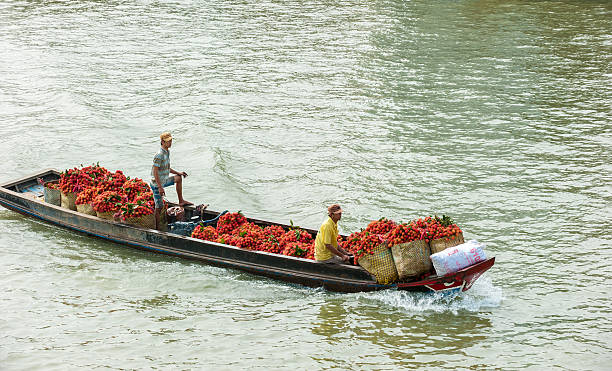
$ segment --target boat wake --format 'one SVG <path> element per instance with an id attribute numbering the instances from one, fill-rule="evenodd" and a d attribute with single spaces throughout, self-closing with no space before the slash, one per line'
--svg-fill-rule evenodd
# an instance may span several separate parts
<path id="1" fill-rule="evenodd" d="M 439 293 L 423 293 L 398 290 L 384 290 L 372 292 L 348 293 L 341 293 L 329 292 L 322 288 L 309 288 L 295 284 L 282 283 L 274 280 L 251 276 L 251 274 L 229 270 L 222 268 L 207 266 L 198 266 L 198 271 L 205 269 L 215 277 L 214 281 L 220 292 L 227 293 L 233 297 L 255 300 L 269 298 L 272 286 L 275 300 L 293 300 L 299 297 L 304 297 L 317 302 L 330 300 L 330 298 L 347 300 L 357 305 L 361 304 L 387 310 L 414 313 L 445 313 L 476 312 L 499 307 L 503 300 L 502 288 L 494 285 L 488 275 L 481 276 L 467 292 Z"/>
<path id="2" fill-rule="evenodd" d="M 363 293 L 355 294 L 361 302 L 375 302 L 379 305 L 381 304 L 390 309 L 399 309 L 403 311 L 419 313 L 420 312 L 443 312 L 457 314 L 463 311 L 475 312 L 492 308 L 500 307 L 503 297 L 501 287 L 496 287 L 489 277 L 483 276 L 475 283 L 469 291 L 461 293 L 418 293 L 394 290 L 387 290 L 370 293 Z"/>

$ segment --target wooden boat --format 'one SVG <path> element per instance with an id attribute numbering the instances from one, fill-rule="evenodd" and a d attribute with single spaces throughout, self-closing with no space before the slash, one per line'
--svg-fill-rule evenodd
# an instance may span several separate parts
<path id="1" fill-rule="evenodd" d="M 207 264 L 236 269 L 283 281 L 310 287 L 322 287 L 330 291 L 343 292 L 363 292 L 387 289 L 394 289 L 416 291 L 467 291 L 479 277 L 494 264 L 494 257 L 452 274 L 443 277 L 431 276 L 417 282 L 402 282 L 386 285 L 378 284 L 369 273 L 358 266 L 334 264 L 320 264 L 312 260 L 258 251 L 247 250 L 232 246 L 134 226 L 81 213 L 47 203 L 42 199 L 43 189 L 38 183 L 39 178 L 46 182 L 58 180 L 60 173 L 52 168 L 0 185 L 0 205 L 21 214 L 76 231 L 122 244 L 128 247 L 200 261 Z M 218 216 L 218 212 L 205 210 L 202 215 L 202 219 L 213 219 Z M 248 220 L 262 226 L 276 224 L 287 228 L 290 226 L 254 219 Z M 193 212 L 193 207 L 185 207 L 185 213 L 188 218 Z M 318 231 L 305 229 L 314 236 Z"/>

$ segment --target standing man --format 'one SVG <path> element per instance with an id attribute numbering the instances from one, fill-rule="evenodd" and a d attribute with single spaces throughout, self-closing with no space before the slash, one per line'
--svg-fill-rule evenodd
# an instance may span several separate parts
<path id="1" fill-rule="evenodd" d="M 319 263 L 348 263 L 350 258 L 350 254 L 339 246 L 337 241 L 338 231 L 337 222 L 341 219 L 342 211 L 340 205 L 335 204 L 328 207 L 328 213 L 329 217 L 321 226 L 315 240 L 315 260 Z"/>
<path id="2" fill-rule="evenodd" d="M 161 147 L 158 153 L 154 156 L 151 174 L 151 180 L 150 185 L 152 189 L 155 203 L 155 211 L 156 229 L 159 229 L 160 216 L 163 205 L 163 198 L 165 194 L 164 188 L 175 184 L 180 206 L 192 205 L 192 203 L 183 199 L 182 190 L 182 177 L 187 177 L 187 172 L 178 172 L 170 167 L 170 160 L 169 149 L 172 144 L 172 137 L 169 132 L 165 132 L 160 135 Z M 170 176 L 170 173 L 175 174 L 174 176 Z"/>

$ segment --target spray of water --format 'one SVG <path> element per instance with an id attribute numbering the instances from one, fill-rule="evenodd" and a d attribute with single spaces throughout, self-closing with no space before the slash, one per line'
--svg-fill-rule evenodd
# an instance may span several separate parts
<path id="1" fill-rule="evenodd" d="M 388 290 L 371 293 L 365 293 L 355 294 L 358 300 L 365 302 L 371 302 L 381 304 L 390 309 L 398 309 L 402 311 L 414 313 L 433 312 L 448 312 L 456 314 L 462 311 L 476 312 L 487 309 L 499 307 L 503 299 L 502 289 L 494 285 L 489 277 L 482 276 L 469 291 L 460 293 L 413 293 L 405 291 Z"/>

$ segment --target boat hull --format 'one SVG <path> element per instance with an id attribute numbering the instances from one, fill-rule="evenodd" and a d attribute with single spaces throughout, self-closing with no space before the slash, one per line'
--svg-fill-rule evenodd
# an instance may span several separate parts
<path id="1" fill-rule="evenodd" d="M 398 283 L 396 287 L 400 290 L 415 291 L 452 292 L 465 291 L 470 289 L 476 280 L 484 273 L 494 265 L 495 258 L 493 257 L 463 269 L 457 272 L 441 277 L 436 276 L 418 281 L 405 283 Z"/>

